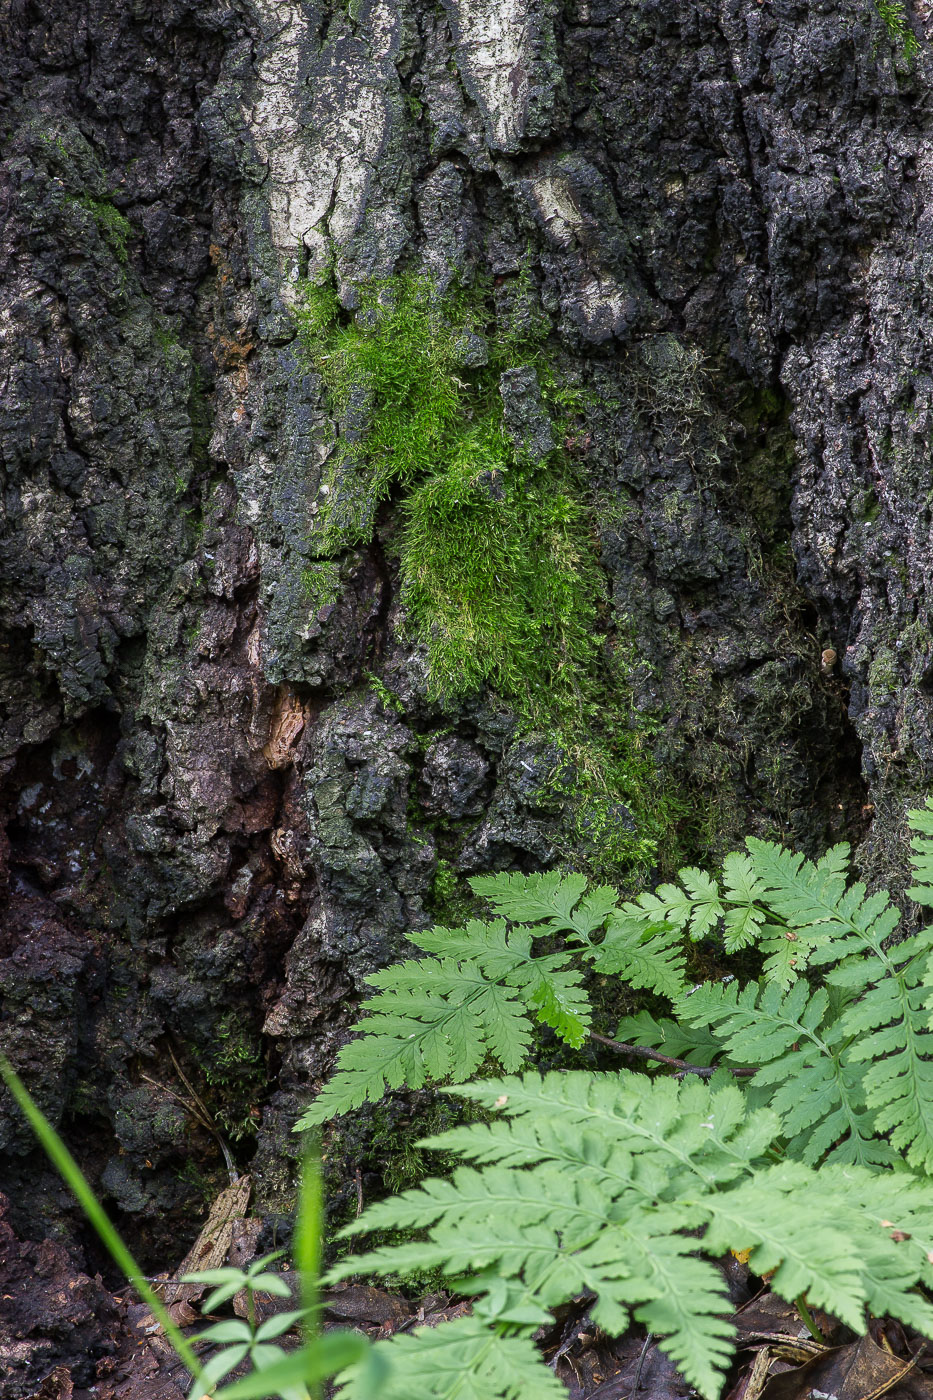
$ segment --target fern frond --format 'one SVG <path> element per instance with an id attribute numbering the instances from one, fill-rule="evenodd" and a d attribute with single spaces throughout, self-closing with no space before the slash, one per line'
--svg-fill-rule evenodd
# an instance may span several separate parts
<path id="1" fill-rule="evenodd" d="M 797 982 L 785 993 L 778 985 L 749 983 L 741 987 L 735 980 L 728 982 L 706 982 L 679 1000 L 675 1009 L 682 1018 L 691 1024 L 716 1027 L 730 1054 L 742 1065 L 765 1064 L 780 1057 L 800 1038 L 810 1041 L 818 1051 L 824 1048 L 817 1031 L 828 1003 L 827 993 L 821 990 L 811 996 L 809 987 L 802 981 Z"/>
<path id="2" fill-rule="evenodd" d="M 336 1073 L 297 1124 L 298 1131 L 380 1097 L 388 1089 L 401 1087 L 419 1088 L 427 1082 L 473 1074 L 488 1052 L 507 1070 L 517 1070 L 527 1055 L 532 1035 L 532 1019 L 552 1027 L 563 1040 L 576 1047 L 583 1042 L 589 1023 L 589 1006 L 579 970 L 566 968 L 571 955 L 565 951 L 534 957 L 530 931 L 497 921 L 487 925 L 474 920 L 461 930 L 436 929 L 410 936 L 415 945 L 441 956 L 405 961 L 371 975 L 369 980 L 380 990 L 361 1004 L 371 1015 L 354 1028 L 364 1033 L 339 1051 Z"/>
<path id="3" fill-rule="evenodd" d="M 857 1167 L 823 1166 L 808 1188 L 811 1207 L 848 1236 L 857 1251 L 868 1305 L 874 1316 L 891 1315 L 931 1336 L 933 1308 L 915 1289 L 919 1280 L 929 1285 L 933 1278 L 930 1257 L 933 1252 L 933 1191 L 928 1180 L 903 1171 L 881 1173 Z"/>
<path id="4" fill-rule="evenodd" d="M 732 1355 L 735 1328 L 725 1315 L 729 1310 L 728 1296 L 721 1273 L 710 1261 L 696 1257 L 696 1241 L 665 1230 L 665 1217 L 644 1217 L 634 1224 L 608 1225 L 602 1236 L 583 1252 L 583 1266 L 594 1287 L 601 1285 L 597 1301 L 591 1307 L 592 1316 L 609 1334 L 625 1332 L 628 1320 L 625 1305 L 630 1305 L 634 1318 L 659 1337 L 659 1347 L 671 1357 L 686 1380 L 704 1396 L 717 1396 Z"/>
<path id="5" fill-rule="evenodd" d="M 488 1048 L 515 1069 L 522 1063 L 531 1041 L 532 1028 L 515 990 L 486 980 L 476 968 L 461 968 L 457 979 L 460 995 L 455 1001 L 448 968 L 424 963 L 425 992 L 389 991 L 364 1003 L 375 1012 L 365 1023 L 366 1037 L 349 1042 L 338 1054 L 338 1071 L 298 1122 L 297 1129 L 304 1129 L 369 1101 L 377 1101 L 387 1089 L 402 1087 L 419 1088 L 429 1080 L 440 1080 L 463 1072 L 472 1073 L 482 1061 Z M 431 996 L 431 974 L 436 972 L 439 989 Z"/>
<path id="6" fill-rule="evenodd" d="M 696 941 L 706 936 L 717 923 L 724 911 L 717 882 L 705 872 L 693 867 L 685 867 L 678 872 L 681 881 L 692 900 L 693 908 L 690 917 L 690 937 Z"/>
<path id="7" fill-rule="evenodd" d="M 534 1013 L 537 1020 L 555 1030 L 564 1041 L 577 1048 L 583 1042 L 589 1023 L 589 1004 L 585 993 L 580 991 L 583 976 L 577 969 L 567 969 L 570 953 L 561 952 L 545 955 L 531 955 L 533 931 L 520 928 L 510 930 L 502 920 L 489 924 L 471 920 L 463 930 L 434 929 L 428 932 L 410 935 L 410 941 L 430 953 L 475 964 L 490 981 L 499 981 L 518 991 L 525 1006 Z M 377 985 L 394 985 L 392 975 L 396 969 L 392 968 L 372 979 Z M 502 1063 L 507 1063 L 492 1045 Z"/>
<path id="8" fill-rule="evenodd" d="M 723 912 L 718 886 L 711 876 L 693 867 L 686 867 L 678 872 L 682 885 L 662 884 L 653 892 L 643 892 L 634 900 L 621 905 L 621 911 L 632 918 L 655 924 L 663 923 L 678 931 L 688 930 L 694 940 L 703 937 L 714 925 Z"/>
<path id="9" fill-rule="evenodd" d="M 933 930 L 927 930 L 886 951 L 876 930 L 864 934 L 869 956 L 851 959 L 827 974 L 829 984 L 843 987 L 853 997 L 844 1008 L 837 1023 L 837 1035 L 851 1041 L 845 1053 L 849 1063 L 860 1066 L 865 1103 L 873 1115 L 875 1133 L 886 1134 L 890 1149 L 904 1152 L 909 1165 L 933 1172 L 933 1034 L 930 1030 L 930 1004 L 933 999 Z"/>
<path id="10" fill-rule="evenodd" d="M 673 999 L 683 991 L 685 962 L 679 932 L 662 923 L 646 923 L 619 911 L 609 917 L 606 936 L 602 943 L 585 949 L 583 954 L 591 960 L 596 971 L 620 976 L 633 987 L 652 991 Z"/>
<path id="11" fill-rule="evenodd" d="M 768 1165 L 763 1156 L 780 1125 L 775 1113 L 751 1110 L 736 1086 L 656 1079 L 625 1071 L 616 1075 L 532 1074 L 464 1086 L 454 1091 L 502 1112 L 501 1120 L 452 1130 L 430 1142 L 488 1166 L 458 1169 L 452 1181 L 432 1181 L 394 1201 L 371 1206 L 350 1230 L 427 1229 L 427 1240 L 383 1246 L 336 1266 L 332 1279 L 356 1272 L 401 1273 L 438 1264 L 450 1277 L 473 1274 L 463 1287 L 485 1294 L 488 1314 L 523 1299 L 518 1318 L 524 1323 L 585 1290 L 596 1294 L 592 1315 L 609 1333 L 625 1331 L 632 1315 L 657 1335 L 690 1383 L 708 1397 L 716 1396 L 731 1355 L 732 1332 L 722 1277 L 709 1259 L 732 1249 L 751 1249 L 753 1268 L 772 1273 L 772 1286 L 790 1300 L 803 1294 L 859 1331 L 864 1329 L 866 1305 L 927 1327 L 933 1310 L 916 1291 L 933 1238 L 933 1192 L 925 1182 L 894 1173 L 884 1177 L 860 1167 L 824 1167 L 819 1174 L 799 1161 Z M 798 1000 L 794 1002 L 798 1023 L 817 1012 Z"/>
<path id="12" fill-rule="evenodd" d="M 697 1241 L 677 1234 L 669 1212 L 653 1212 L 638 1200 L 634 1220 L 618 1219 L 621 1208 L 589 1184 L 582 1193 L 571 1177 L 553 1171 L 535 1176 L 538 1186 L 547 1188 L 547 1218 L 531 1223 L 514 1213 L 509 1201 L 484 1218 L 466 1218 L 460 1213 L 434 1227 L 427 1243 L 385 1246 L 339 1265 L 329 1276 L 335 1280 L 352 1272 L 399 1273 L 438 1262 L 451 1278 L 471 1269 L 480 1271 L 473 1286 L 490 1287 L 496 1277 L 521 1280 L 529 1298 L 551 1309 L 587 1290 L 598 1295 L 591 1309 L 595 1320 L 609 1332 L 625 1332 L 631 1311 L 653 1331 L 670 1333 L 661 1344 L 682 1365 L 689 1380 L 709 1395 L 715 1395 L 731 1351 L 732 1327 L 719 1316 L 729 1309 L 723 1278 L 711 1263 L 693 1258 Z M 524 1172 L 499 1172 L 497 1189 L 507 1175 L 522 1181 Z"/>
<path id="13" fill-rule="evenodd" d="M 460 1229 L 502 1216 L 521 1229 L 553 1218 L 556 1201 L 563 1200 L 567 1213 L 562 1219 L 562 1228 L 572 1231 L 579 1211 L 574 1201 L 572 1188 L 565 1191 L 555 1168 L 549 1164 L 527 1172 L 518 1172 L 499 1166 L 481 1170 L 459 1166 L 450 1179 L 430 1179 L 418 1187 L 391 1198 L 373 1203 L 363 1214 L 339 1231 L 338 1239 L 388 1229 L 423 1229 L 440 1221 Z M 339 1278 L 347 1265 L 335 1265 L 334 1277 Z M 592 1209 L 591 1201 L 580 1217 L 588 1218 Z M 607 1205 L 610 1197 L 604 1194 L 603 1201 Z"/>
<path id="14" fill-rule="evenodd" d="M 761 909 L 759 902 L 764 892 L 764 885 L 755 872 L 753 862 L 749 856 L 734 852 L 726 856 L 723 865 L 723 881 L 727 906 L 724 917 L 724 945 L 728 954 L 737 951 L 756 941 L 767 918 L 766 912 Z"/>
<path id="15" fill-rule="evenodd" d="M 873 1139 L 873 1121 L 867 1110 L 862 1071 L 843 1060 L 838 1031 L 823 1028 L 830 997 L 824 988 L 812 993 L 806 982 L 798 980 L 785 992 L 776 981 L 767 984 L 707 983 L 679 1000 L 675 1007 L 681 1018 L 691 1024 L 715 1030 L 732 1062 L 759 1068 L 751 1083 L 756 1086 L 777 1085 L 770 1105 L 781 1117 L 790 1155 L 813 1164 L 834 1148 L 838 1159 L 870 1164 L 890 1160 L 889 1148 Z"/>
<path id="16" fill-rule="evenodd" d="M 380 1384 L 380 1400 L 567 1400 L 567 1391 L 551 1372 L 533 1343 L 527 1337 L 499 1335 L 476 1316 L 465 1316 L 434 1328 L 424 1327 L 377 1342 L 375 1350 L 389 1371 Z M 373 1400 L 371 1387 L 362 1365 L 344 1374 L 338 1394 L 340 1400 Z"/>
<path id="17" fill-rule="evenodd" d="M 933 798 L 927 797 L 923 808 L 908 812 L 908 826 L 917 834 L 910 840 L 911 861 L 915 882 L 907 891 L 907 896 L 920 906 L 933 906 Z"/>
<path id="18" fill-rule="evenodd" d="M 891 934 L 900 918 L 885 890 L 867 898 L 864 884 L 845 885 L 849 848 L 845 843 L 835 846 L 816 863 L 771 842 L 748 838 L 745 844 L 751 856 L 754 872 L 762 891 L 759 898 L 790 927 L 790 939 L 795 945 L 791 956 L 783 949 L 771 950 L 784 956 L 780 966 L 786 982 L 809 965 L 818 965 L 840 960 Z"/>

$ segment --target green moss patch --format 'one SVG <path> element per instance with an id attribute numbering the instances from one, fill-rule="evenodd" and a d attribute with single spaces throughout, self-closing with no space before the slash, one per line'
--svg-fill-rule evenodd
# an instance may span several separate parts
<path id="1" fill-rule="evenodd" d="M 127 246 L 133 231 L 129 222 L 112 202 L 84 195 L 78 198 L 72 197 L 72 202 L 78 205 L 93 216 L 103 237 L 120 264 L 125 264 L 127 260 Z"/>
<path id="2" fill-rule="evenodd" d="M 330 287 L 306 287 L 299 318 L 302 335 L 325 385 L 340 428 L 321 491 L 325 506 L 311 547 L 323 561 L 372 538 L 376 511 L 395 488 L 402 486 L 400 556 L 403 596 L 408 611 L 429 652 L 431 697 L 455 699 L 489 682 L 529 718 L 540 719 L 567 705 L 592 661 L 595 600 L 599 590 L 583 510 L 556 452 L 536 461 L 514 441 L 506 426 L 498 381 L 505 370 L 540 359 L 540 344 L 534 337 L 489 337 L 481 301 L 463 296 L 438 301 L 429 282 L 411 276 L 364 287 L 355 317 L 344 316 Z"/>
<path id="3" fill-rule="evenodd" d="M 310 604 L 318 605 L 334 559 L 373 538 L 378 507 L 392 497 L 401 524 L 395 536 L 403 600 L 414 631 L 428 650 L 430 698 L 452 702 L 489 684 L 518 714 L 524 729 L 544 732 L 561 748 L 575 777 L 567 796 L 579 812 L 581 848 L 608 854 L 611 867 L 651 858 L 668 816 L 644 738 L 647 725 L 628 709 L 624 681 L 609 663 L 599 618 L 605 588 L 579 483 L 558 444 L 569 429 L 574 397 L 557 389 L 545 352 L 546 327 L 534 316 L 513 317 L 510 326 L 498 326 L 481 290 L 438 296 L 427 279 L 402 276 L 362 287 L 354 314 L 343 311 L 331 286 L 303 286 L 297 315 L 301 339 L 324 384 L 337 429 L 321 488 L 308 581 Z M 620 802 L 637 808 L 637 829 L 620 817 Z"/>

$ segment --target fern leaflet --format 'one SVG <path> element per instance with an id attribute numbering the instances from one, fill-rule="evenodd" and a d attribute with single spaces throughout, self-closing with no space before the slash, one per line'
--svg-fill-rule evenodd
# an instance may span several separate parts
<path id="1" fill-rule="evenodd" d="M 397 1335 L 376 1344 L 376 1351 L 387 1361 L 388 1374 L 380 1389 L 380 1400 L 568 1400 L 565 1388 L 542 1362 L 534 1345 L 527 1337 L 503 1336 L 491 1331 L 478 1316 L 465 1316 L 433 1328 L 425 1327 Z M 371 1390 L 362 1366 L 345 1373 L 338 1394 L 341 1400 L 371 1400 Z"/>
<path id="2" fill-rule="evenodd" d="M 699 1066 L 712 1066 L 723 1054 L 723 1045 L 720 1038 L 710 1033 L 706 1027 L 688 1027 L 670 1018 L 657 1018 L 645 1008 L 636 1014 L 623 1018 L 616 1027 L 615 1038 L 620 1041 L 659 1050 L 667 1055 Z"/>
<path id="3" fill-rule="evenodd" d="M 518 1069 L 527 1054 L 532 1034 L 531 1017 L 554 1028 L 572 1046 L 582 1043 L 589 1021 L 588 999 L 580 987 L 582 973 L 566 967 L 571 955 L 566 952 L 532 956 L 530 931 L 519 928 L 509 931 L 503 920 L 489 924 L 473 921 L 462 930 L 439 929 L 411 935 L 411 942 L 429 952 L 438 951 L 442 956 L 409 960 L 373 974 L 369 980 L 380 990 L 361 1004 L 371 1015 L 360 1024 L 366 1034 L 341 1049 L 335 1075 L 296 1125 L 300 1130 L 380 1097 L 388 1087 L 420 1087 L 428 1081 L 472 1074 L 489 1052 L 508 1070 Z"/>

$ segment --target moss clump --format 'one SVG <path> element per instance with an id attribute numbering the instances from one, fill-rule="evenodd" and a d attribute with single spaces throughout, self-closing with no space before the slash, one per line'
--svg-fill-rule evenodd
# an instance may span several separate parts
<path id="1" fill-rule="evenodd" d="M 312 613 L 317 613 L 323 608 L 336 602 L 340 591 L 340 566 L 331 560 L 311 563 L 302 573 L 302 580 Z"/>
<path id="2" fill-rule="evenodd" d="M 122 213 L 109 201 L 84 195 L 74 201 L 94 217 L 103 237 L 120 263 L 125 266 L 127 260 L 127 246 L 132 234 L 132 226 Z"/>
<path id="3" fill-rule="evenodd" d="M 489 680 L 533 722 L 571 718 L 595 651 L 595 562 L 586 544 L 582 509 L 558 473 L 516 468 L 502 448 L 501 432 L 485 424 L 460 443 L 446 468 L 415 488 L 404 504 L 405 525 L 401 546 L 405 600 L 428 646 L 432 687 L 436 694 L 465 694 Z"/>
<path id="4" fill-rule="evenodd" d="M 342 427 L 322 490 L 327 505 L 311 546 L 323 558 L 372 538 L 375 510 L 396 482 L 409 484 L 442 461 L 461 415 L 461 387 L 457 380 L 456 331 L 430 302 L 427 285 L 408 278 L 366 286 L 355 319 L 344 318 L 332 287 L 306 286 L 298 313 L 299 329 L 327 388 L 331 407 Z"/>
<path id="5" fill-rule="evenodd" d="M 331 285 L 304 286 L 297 315 L 301 340 L 326 389 L 339 428 L 320 493 L 321 507 L 309 549 L 317 559 L 308 590 L 317 604 L 322 580 L 342 552 L 372 539 L 378 506 L 393 494 L 402 526 L 396 535 L 402 594 L 412 626 L 428 650 L 430 698 L 451 701 L 489 684 L 519 714 L 523 729 L 541 731 L 556 742 L 576 778 L 565 799 L 579 811 L 581 850 L 593 850 L 593 866 L 613 869 L 650 860 L 659 837 L 658 785 L 644 737 L 647 725 L 627 708 L 625 679 L 609 665 L 598 619 L 604 590 L 582 492 L 558 443 L 578 402 L 556 386 L 544 354 L 546 328 L 536 316 L 515 317 L 499 329 L 482 290 L 438 296 L 429 280 L 404 275 L 364 286 L 353 317 L 342 310 Z M 638 817 L 635 831 L 625 807 Z M 548 408 L 562 420 L 552 426 Z"/>
<path id="6" fill-rule="evenodd" d="M 263 1097 L 266 1083 L 266 1069 L 258 1037 L 232 1012 L 226 1012 L 217 1020 L 211 1042 L 205 1051 L 196 1058 L 207 1088 L 205 1098 L 214 1119 L 224 1136 L 235 1142 L 253 1136 L 258 1129 L 260 1116 L 258 1106 Z"/>
<path id="7" fill-rule="evenodd" d="M 369 672 L 365 677 L 371 690 L 376 696 L 386 711 L 391 711 L 400 715 L 405 715 L 405 706 L 399 695 L 390 688 L 375 673 Z"/>
<path id="8" fill-rule="evenodd" d="M 919 43 L 908 23 L 904 5 L 901 0 L 874 0 L 874 7 L 885 26 L 890 41 L 902 50 L 905 59 L 911 61 L 919 49 Z"/>
<path id="9" fill-rule="evenodd" d="M 323 560 L 372 537 L 376 509 L 397 485 L 407 489 L 401 503 L 403 523 L 399 548 L 403 595 L 410 616 L 429 650 L 431 698 L 457 698 L 488 681 L 528 719 L 538 722 L 571 708 L 594 654 L 595 603 L 600 587 L 578 496 L 556 452 L 537 462 L 515 445 L 505 424 L 498 379 L 505 370 L 537 359 L 540 345 L 533 337 L 488 337 L 482 300 L 459 295 L 439 302 L 425 279 L 401 277 L 364 287 L 354 320 L 344 318 L 331 287 L 306 287 L 299 315 L 301 333 L 324 382 L 341 429 L 322 490 L 325 506 L 311 548 Z"/>

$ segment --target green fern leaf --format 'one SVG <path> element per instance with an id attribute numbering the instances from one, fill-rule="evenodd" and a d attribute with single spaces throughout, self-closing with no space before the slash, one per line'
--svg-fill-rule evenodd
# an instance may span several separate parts
<path id="1" fill-rule="evenodd" d="M 387 1090 L 405 1085 L 416 1089 L 429 1081 L 472 1074 L 489 1052 L 509 1071 L 519 1068 L 526 1056 L 533 1036 L 530 1017 L 553 1028 L 569 1045 L 580 1046 L 589 1026 L 589 1006 L 580 971 L 566 967 L 571 955 L 566 951 L 534 957 L 531 932 L 499 920 L 487 925 L 475 920 L 459 931 L 440 928 L 411 935 L 411 942 L 437 956 L 403 962 L 373 974 L 369 980 L 380 990 L 362 1004 L 371 1015 L 355 1028 L 364 1034 L 339 1051 L 336 1074 L 296 1125 L 299 1131 L 379 1097 Z"/>
<path id="2" fill-rule="evenodd" d="M 789 989 L 798 978 L 799 974 L 806 968 L 808 955 L 813 945 L 807 940 L 801 943 L 799 935 L 795 932 L 767 922 L 762 928 L 759 946 L 764 958 L 762 972 L 764 980 L 775 983 L 783 990 Z"/>
<path id="3" fill-rule="evenodd" d="M 732 903 L 747 905 L 752 905 L 764 895 L 765 887 L 755 870 L 753 862 L 749 856 L 738 852 L 732 852 L 725 857 L 723 864 L 723 883 L 727 898 Z"/>
<path id="4" fill-rule="evenodd" d="M 645 1008 L 635 1015 L 622 1018 L 616 1029 L 615 1038 L 622 1042 L 659 1050 L 668 1055 L 698 1066 L 711 1066 L 723 1053 L 722 1041 L 704 1028 L 688 1027 L 670 1018 L 657 1018 Z"/>
<path id="5" fill-rule="evenodd" d="M 716 924 L 724 912 L 717 884 L 713 878 L 704 872 L 692 867 L 680 869 L 679 876 L 693 903 L 693 907 L 690 918 L 690 936 L 695 941 L 705 937 Z"/>
<path id="6" fill-rule="evenodd" d="M 749 904 L 738 907 L 731 907 L 726 910 L 724 918 L 724 944 L 726 952 L 731 954 L 755 943 L 760 938 L 766 915 L 756 906 Z"/>
<path id="7" fill-rule="evenodd" d="M 724 916 L 724 945 L 728 953 L 738 951 L 756 941 L 767 918 L 767 912 L 761 908 L 759 902 L 764 893 L 764 886 L 755 873 L 753 862 L 749 856 L 734 852 L 726 856 L 723 866 L 723 881 L 727 906 Z"/>
<path id="8" fill-rule="evenodd" d="M 634 1072 L 622 1071 L 614 1075 L 577 1072 L 523 1075 L 459 1086 L 444 1091 L 479 1102 L 514 1119 L 528 1117 L 535 1127 L 538 1159 L 566 1162 L 572 1152 L 582 1164 L 595 1168 L 595 1157 L 588 1152 L 588 1135 L 610 1145 L 623 1165 L 630 1157 L 657 1157 L 667 1175 L 683 1166 L 709 1183 L 733 1180 L 764 1152 L 780 1131 L 780 1119 L 768 1109 L 749 1112 L 744 1094 L 732 1082 L 720 1088 L 694 1078 L 684 1084 L 671 1079 L 650 1079 Z M 470 1135 L 479 1143 L 487 1142 L 480 1124 L 462 1130 L 461 1144 Z"/>
<path id="9" fill-rule="evenodd" d="M 433 1328 L 423 1327 L 377 1343 L 375 1350 L 389 1372 L 380 1383 L 380 1400 L 567 1400 L 567 1391 L 551 1372 L 533 1343 L 527 1337 L 499 1335 L 475 1316 L 465 1316 Z M 372 1400 L 372 1391 L 363 1366 L 351 1369 L 341 1377 L 340 1400 Z"/>
<path id="10" fill-rule="evenodd" d="M 822 1223 L 803 1207 L 813 1175 L 799 1163 L 784 1163 L 758 1172 L 754 1179 L 700 1200 L 700 1209 L 710 1217 L 703 1245 L 712 1252 L 751 1249 L 750 1267 L 758 1274 L 772 1273 L 770 1286 L 790 1302 L 804 1294 L 857 1331 L 863 1330 L 866 1293 L 857 1250 L 847 1233 Z"/>
<path id="11" fill-rule="evenodd" d="M 620 911 L 610 916 L 605 939 L 599 944 L 584 950 L 584 955 L 592 961 L 595 970 L 608 974 L 617 974 L 634 987 L 650 990 L 673 999 L 683 991 L 685 959 L 677 931 L 662 923 L 647 923 Z"/>
<path id="12" fill-rule="evenodd" d="M 908 812 L 908 826 L 917 834 L 910 840 L 911 860 L 915 882 L 907 891 L 908 897 L 918 904 L 926 907 L 933 906 L 933 798 L 927 797 L 923 808 Z"/>
<path id="13" fill-rule="evenodd" d="M 844 860 L 848 855 L 849 847 L 837 845 L 816 865 L 799 853 L 792 852 L 774 843 L 747 837 L 746 846 L 752 858 L 755 875 L 771 908 L 794 927 L 804 927 L 825 922 L 838 923 L 838 905 L 845 892 Z"/>
<path id="14" fill-rule="evenodd" d="M 929 1004 L 933 996 L 933 953 L 928 951 L 927 935 L 922 934 L 886 952 L 873 936 L 865 936 L 875 958 L 865 959 L 862 973 L 876 978 L 880 963 L 886 974 L 845 1007 L 837 1023 L 837 1035 L 852 1040 L 846 1051 L 847 1062 L 863 1066 L 862 1079 L 865 1103 L 873 1115 L 876 1134 L 886 1134 L 891 1148 L 905 1153 L 908 1164 L 933 1173 L 933 1034 L 930 1030 Z M 858 961 L 854 960 L 831 973 L 830 978 L 857 987 Z"/>
<path id="15" fill-rule="evenodd" d="M 676 1002 L 676 1011 L 689 1024 L 713 1028 L 733 1063 L 759 1067 L 751 1083 L 754 1087 L 776 1086 L 770 1105 L 781 1117 L 790 1155 L 812 1164 L 832 1150 L 838 1160 L 872 1164 L 890 1160 L 890 1149 L 874 1137 L 875 1123 L 866 1109 L 865 1076 L 860 1068 L 847 1062 L 840 1048 L 844 1038 L 838 1027 L 824 1025 L 829 1006 L 829 994 L 824 988 L 812 993 L 804 980 L 798 980 L 785 992 L 777 982 L 748 985 L 708 983 Z"/>
<path id="16" fill-rule="evenodd" d="M 370 1101 L 377 1101 L 387 1089 L 402 1087 L 419 1088 L 430 1079 L 439 1080 L 464 1072 L 473 1072 L 493 1045 L 501 1061 L 515 1069 L 522 1063 L 531 1041 L 532 1027 L 521 1007 L 516 990 L 488 983 L 476 969 L 463 969 L 458 979 L 462 1000 L 402 990 L 371 999 L 365 1004 L 372 1008 L 382 1005 L 392 1009 L 373 1014 L 363 1024 L 367 1034 L 343 1047 L 338 1056 L 338 1071 L 298 1122 L 297 1129 L 304 1129 Z M 429 981 L 432 965 L 425 962 L 425 982 Z M 449 979 L 442 975 L 437 981 L 444 987 Z"/>
<path id="17" fill-rule="evenodd" d="M 534 1011 L 537 1020 L 552 1027 L 566 1042 L 576 1047 L 582 1043 L 589 1025 L 589 1007 L 586 994 L 580 991 L 582 975 L 577 969 L 567 970 L 570 954 L 563 952 L 542 956 L 532 955 L 532 931 L 522 928 L 509 930 L 502 920 L 489 924 L 472 921 L 462 930 L 435 929 L 409 936 L 411 941 L 426 951 L 443 955 L 446 963 L 453 959 L 474 963 L 490 981 L 502 981 L 519 992 L 526 1007 Z M 397 967 L 373 978 L 390 987 L 397 985 Z M 403 964 L 413 969 L 413 986 L 421 985 L 425 963 Z"/>
<path id="18" fill-rule="evenodd" d="M 791 956 L 777 947 L 771 950 L 782 973 L 797 974 L 807 966 L 839 961 L 868 944 L 878 944 L 895 929 L 899 916 L 891 904 L 887 891 L 880 891 L 866 899 L 864 884 L 856 883 L 846 887 L 845 877 L 850 848 L 845 843 L 834 847 L 816 864 L 775 844 L 748 837 L 746 842 L 757 878 L 763 887 L 762 902 L 789 925 L 794 948 Z"/>
<path id="19" fill-rule="evenodd" d="M 555 871 L 536 875 L 504 874 L 471 878 L 469 882 L 475 894 L 487 900 L 495 910 L 512 921 L 524 923 L 548 922 L 549 928 L 559 931 L 574 929 L 573 911 L 587 888 L 588 882 L 585 876 L 578 874 L 563 876 Z"/>
<path id="20" fill-rule="evenodd" d="M 470 884 L 475 893 L 486 899 L 496 911 L 513 921 L 539 926 L 532 930 L 536 937 L 546 933 L 568 933 L 578 940 L 586 942 L 603 926 L 609 914 L 618 907 L 617 891 L 605 886 L 599 886 L 587 892 L 587 879 L 581 875 L 562 876 L 554 871 L 544 874 L 528 875 L 510 874 L 471 878 Z"/>
<path id="21" fill-rule="evenodd" d="M 933 1191 L 913 1178 L 885 1178 L 859 1167 L 827 1167 L 819 1174 L 798 1161 L 766 1166 L 763 1156 L 780 1124 L 771 1111 L 751 1111 L 735 1084 L 682 1083 L 624 1072 L 616 1075 L 532 1074 L 463 1086 L 455 1091 L 501 1112 L 499 1121 L 459 1128 L 431 1140 L 431 1144 L 490 1165 L 458 1169 L 451 1181 L 429 1181 L 417 1190 L 369 1208 L 348 1231 L 427 1229 L 428 1239 L 381 1247 L 337 1265 L 332 1279 L 355 1272 L 400 1273 L 437 1264 L 453 1279 L 470 1273 L 469 1288 L 487 1295 L 480 1307 L 493 1315 L 518 1305 L 516 1320 L 531 1327 L 541 1314 L 585 1290 L 594 1292 L 593 1316 L 608 1332 L 622 1332 L 632 1316 L 661 1337 L 661 1344 L 702 1394 L 715 1397 L 730 1360 L 732 1337 L 722 1279 L 712 1263 L 695 1255 L 749 1248 L 757 1271 L 773 1271 L 772 1286 L 790 1300 L 803 1294 L 859 1331 L 866 1308 L 880 1306 L 914 1324 L 927 1323 L 930 1306 L 914 1292 L 933 1239 Z M 766 994 L 803 1024 L 820 1012 L 798 989 L 786 997 L 769 988 Z M 919 1239 L 902 1254 L 898 1242 L 914 1229 Z"/>
<path id="22" fill-rule="evenodd" d="M 855 1167 L 824 1166 L 808 1188 L 811 1207 L 849 1237 L 856 1249 L 869 1309 L 876 1316 L 892 1316 L 932 1336 L 933 1308 L 916 1290 L 917 1280 L 930 1281 L 930 1256 L 933 1251 L 933 1192 L 928 1181 L 903 1171 L 881 1173 Z"/>
<path id="23" fill-rule="evenodd" d="M 729 1054 L 741 1065 L 765 1064 L 785 1054 L 801 1036 L 811 1042 L 818 1051 L 823 1046 L 816 1032 L 828 1004 L 828 995 L 824 990 L 811 995 L 806 982 L 798 981 L 786 993 L 773 982 L 762 987 L 753 982 L 740 987 L 736 981 L 728 983 L 705 983 L 678 1001 L 675 1009 L 683 1019 L 694 1025 L 712 1026 L 723 1039 Z"/>
<path id="24" fill-rule="evenodd" d="M 644 892 L 634 901 L 622 905 L 622 911 L 643 923 L 666 924 L 680 932 L 688 927 L 694 909 L 694 901 L 684 889 L 669 883 L 658 886 L 654 892 Z"/>
<path id="25" fill-rule="evenodd" d="M 624 1332 L 628 1318 L 621 1304 L 631 1305 L 634 1318 L 659 1337 L 659 1347 L 671 1357 L 688 1383 L 706 1397 L 717 1396 L 732 1357 L 735 1328 L 725 1316 L 730 1307 L 722 1275 L 709 1261 L 695 1257 L 695 1241 L 663 1230 L 664 1217 L 652 1219 L 646 1216 L 641 1228 L 610 1227 L 584 1254 L 584 1268 L 603 1289 L 591 1309 L 594 1318 L 609 1334 Z"/>
<path id="26" fill-rule="evenodd" d="M 568 1213 L 564 1225 L 572 1230 L 576 1208 L 572 1191 L 565 1191 L 554 1167 L 548 1165 L 523 1174 L 497 1165 L 481 1170 L 459 1166 L 450 1179 L 430 1179 L 418 1187 L 371 1205 L 363 1215 L 339 1231 L 338 1239 L 392 1228 L 408 1230 L 426 1228 L 441 1221 L 460 1230 L 503 1215 L 520 1231 L 553 1217 L 555 1201 L 564 1200 Z M 354 1272 L 353 1261 L 343 1261 L 334 1266 L 330 1277 L 336 1281 Z"/>

